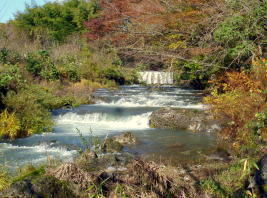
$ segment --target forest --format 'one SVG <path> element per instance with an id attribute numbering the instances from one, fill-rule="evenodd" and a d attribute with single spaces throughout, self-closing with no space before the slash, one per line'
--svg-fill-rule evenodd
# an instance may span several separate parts
<path id="1" fill-rule="evenodd" d="M 168 172 L 175 172 L 174 168 L 167 164 L 168 169 L 161 172 L 154 172 L 153 165 L 138 161 L 133 164 L 132 177 L 139 179 L 133 184 L 111 182 L 106 178 L 87 186 L 81 195 L 69 195 L 66 182 L 57 197 L 204 197 L 267 197 L 266 159 L 267 147 L 267 18 L 267 0 L 261 0 L 101 0 L 66 0 L 62 1 L 48 2 L 41 6 L 35 5 L 27 5 L 25 11 L 17 13 L 13 19 L 0 25 L 0 144 L 28 137 L 52 131 L 56 124 L 52 114 L 55 109 L 77 108 L 81 105 L 95 103 L 94 92 L 100 89 L 118 90 L 122 86 L 139 84 L 139 71 L 154 71 L 173 72 L 175 85 L 182 88 L 201 90 L 204 96 L 202 103 L 210 107 L 207 112 L 215 119 L 224 122 L 218 138 L 219 150 L 231 154 L 231 162 L 202 163 L 203 175 L 193 184 L 179 183 L 175 186 L 168 183 Z M 34 179 L 47 176 L 45 165 L 21 168 L 16 175 L 9 174 L 0 163 L 0 195 L 19 181 L 29 177 Z M 260 182 L 252 185 L 251 181 L 260 170 L 265 177 Z M 140 178 L 143 173 L 137 167 L 146 167 L 150 177 Z M 261 166 L 265 167 L 265 173 Z M 222 150 L 221 145 L 225 146 Z"/>

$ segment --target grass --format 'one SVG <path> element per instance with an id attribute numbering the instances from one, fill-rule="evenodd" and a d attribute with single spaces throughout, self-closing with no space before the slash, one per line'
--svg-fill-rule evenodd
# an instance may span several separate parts
<path id="1" fill-rule="evenodd" d="M 27 165 L 23 167 L 18 170 L 18 175 L 16 176 L 12 179 L 12 183 L 13 183 L 24 180 L 26 178 L 31 177 L 35 177 L 40 176 L 45 174 L 45 166 L 36 167 L 32 165 Z"/>
<path id="2" fill-rule="evenodd" d="M 0 191 L 4 190 L 5 189 L 9 187 L 7 186 L 9 186 L 11 182 L 9 177 L 7 173 L 2 166 L 1 168 L 0 166 Z"/>

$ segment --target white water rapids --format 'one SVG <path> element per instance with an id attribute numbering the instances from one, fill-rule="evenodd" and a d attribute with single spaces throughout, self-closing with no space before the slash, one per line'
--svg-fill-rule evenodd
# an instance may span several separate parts
<path id="1" fill-rule="evenodd" d="M 152 112 L 162 107 L 175 107 L 201 109 L 203 105 L 199 103 L 201 98 L 200 92 L 193 90 L 187 90 L 169 86 L 163 86 L 157 89 L 135 85 L 136 86 L 122 86 L 118 91 L 111 91 L 104 89 L 99 89 L 94 95 L 97 100 L 97 104 L 87 105 L 83 105 L 74 109 L 66 109 L 54 110 L 53 115 L 55 126 L 53 132 L 35 135 L 30 137 L 8 142 L 4 142 L 0 143 L 0 164 L 5 165 L 9 168 L 15 169 L 16 167 L 30 163 L 35 164 L 45 163 L 53 158 L 58 160 L 71 161 L 77 155 L 77 151 L 82 145 L 78 130 L 82 133 L 84 137 L 93 135 L 102 138 L 115 135 L 127 131 L 132 131 L 139 141 L 139 144 L 127 151 L 137 154 L 156 153 L 166 152 L 175 154 L 178 150 L 167 150 L 170 144 L 184 144 L 184 150 L 197 150 L 208 147 L 212 144 L 212 137 L 206 135 L 204 136 L 181 131 L 175 132 L 168 130 L 149 128 L 149 117 Z M 180 148 L 179 152 L 184 151 Z M 164 83 L 164 80 L 159 81 Z"/>
<path id="2" fill-rule="evenodd" d="M 164 85 L 170 85 L 174 84 L 173 72 L 166 72 L 150 71 L 146 71 L 144 72 L 139 72 L 140 77 L 139 81 L 144 82 L 149 85 L 153 84 Z"/>

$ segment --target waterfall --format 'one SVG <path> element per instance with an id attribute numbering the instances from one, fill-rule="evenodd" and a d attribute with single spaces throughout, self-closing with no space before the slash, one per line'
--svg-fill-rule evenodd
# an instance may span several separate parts
<path id="1" fill-rule="evenodd" d="M 161 85 L 170 84 L 168 85 L 174 84 L 173 73 L 174 72 L 167 72 L 149 71 L 145 71 L 143 72 L 139 72 L 140 77 L 139 81 L 142 82 L 144 82 L 149 85 L 152 84 L 157 84 Z"/>

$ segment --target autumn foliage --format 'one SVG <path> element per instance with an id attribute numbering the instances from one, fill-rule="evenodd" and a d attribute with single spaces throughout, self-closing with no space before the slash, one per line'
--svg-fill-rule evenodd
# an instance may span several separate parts
<path id="1" fill-rule="evenodd" d="M 255 134 L 254 131 L 249 128 L 249 123 L 253 122 L 257 120 L 259 114 L 264 114 L 266 108 L 267 92 L 266 94 L 267 82 L 267 61 L 263 59 L 262 60 L 254 61 L 253 64 L 253 68 L 250 73 L 244 72 L 246 71 L 238 72 L 234 71 L 225 73 L 224 75 L 213 81 L 210 83 L 214 83 L 214 87 L 211 96 L 204 98 L 207 104 L 211 105 L 211 110 L 214 115 L 219 119 L 226 121 L 228 123 L 225 129 L 221 133 L 224 137 L 229 138 L 234 138 L 241 141 L 251 141 Z M 258 135 L 260 137 L 266 140 L 266 130 L 261 130 Z M 267 121 L 263 120 L 263 124 L 260 128 L 267 128 L 264 124 Z"/>

